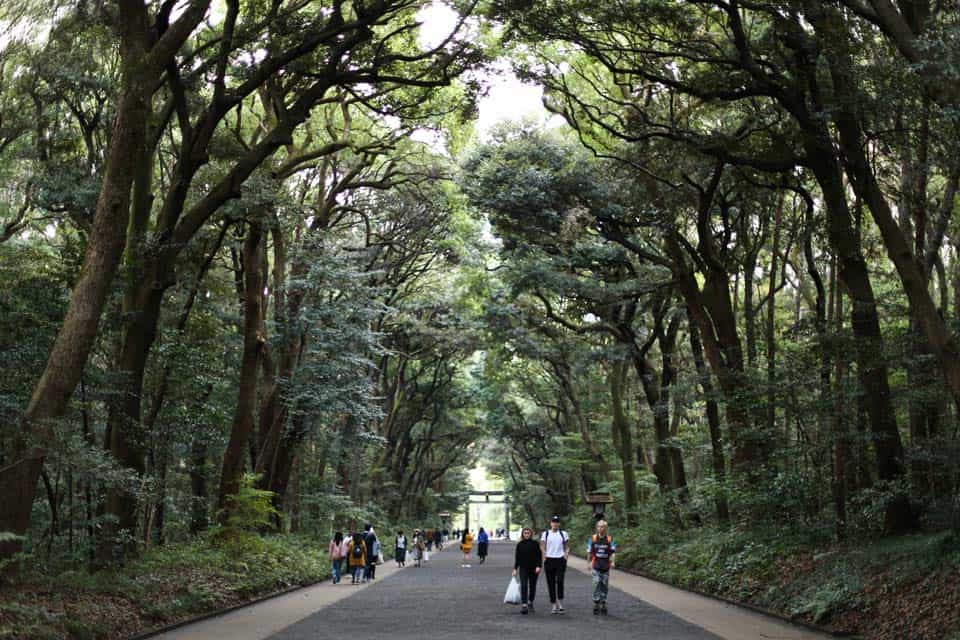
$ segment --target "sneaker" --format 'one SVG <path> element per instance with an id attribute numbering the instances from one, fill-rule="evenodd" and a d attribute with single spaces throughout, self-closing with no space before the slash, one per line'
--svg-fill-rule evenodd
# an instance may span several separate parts
<path id="1" fill-rule="evenodd" d="M 557 607 L 555 606 L 553 606 L 551 610 L 551 614 L 554 615 L 559 613 L 559 611 Z"/>
<path id="2" fill-rule="evenodd" d="M 524 604 L 521 609 L 521 614 L 526 615 L 528 614 L 528 605 Z"/>
<path id="3" fill-rule="evenodd" d="M 603 604 L 602 606 L 601 604 L 600 613 L 603 615 L 607 615 L 608 612 L 605 604 Z"/>
<path id="4" fill-rule="evenodd" d="M 531 613 L 534 612 L 534 605 L 531 601 L 528 606 L 529 610 Z"/>
<path id="5" fill-rule="evenodd" d="M 600 607 L 599 604 L 595 604 L 593 610 L 593 614 L 595 615 L 599 615 L 600 611 Z"/>
<path id="6" fill-rule="evenodd" d="M 566 611 L 565 610 L 563 606 L 562 603 L 558 603 L 557 608 L 557 612 L 561 614 L 562 614 Z"/>

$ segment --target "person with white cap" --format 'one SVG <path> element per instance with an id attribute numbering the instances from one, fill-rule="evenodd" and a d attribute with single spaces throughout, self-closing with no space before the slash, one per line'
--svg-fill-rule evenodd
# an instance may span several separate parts
<path id="1" fill-rule="evenodd" d="M 544 567 L 552 610 L 551 614 L 562 614 L 565 610 L 563 606 L 565 573 L 569 556 L 569 534 L 560 528 L 560 518 L 557 514 L 551 518 L 550 527 L 541 534 L 540 545 L 544 560 Z"/>

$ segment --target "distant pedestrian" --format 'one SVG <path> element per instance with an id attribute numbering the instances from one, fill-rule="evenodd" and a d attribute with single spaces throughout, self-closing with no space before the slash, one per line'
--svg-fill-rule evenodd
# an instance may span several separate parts
<path id="1" fill-rule="evenodd" d="M 489 535 L 482 526 L 479 530 L 477 537 L 477 551 L 480 564 L 483 564 L 488 554 L 489 542 Z"/>
<path id="2" fill-rule="evenodd" d="M 342 564 L 347 552 L 342 532 L 336 531 L 329 544 L 328 551 L 328 555 L 331 562 L 333 584 L 338 584 L 341 579 L 341 570 Z"/>
<path id="3" fill-rule="evenodd" d="M 438 552 L 442 550 L 443 542 L 442 534 L 441 530 L 438 528 L 433 531 L 433 537 L 434 543 Z"/>
<path id="4" fill-rule="evenodd" d="M 596 532 L 589 541 L 587 551 L 593 579 L 593 600 L 594 606 L 593 611 L 594 615 L 600 614 L 607 615 L 607 608 L 606 604 L 609 586 L 609 579 L 610 571 L 615 568 L 615 559 L 616 545 L 608 531 L 606 520 L 599 520 L 596 525 Z"/>
<path id="5" fill-rule="evenodd" d="M 378 539 L 371 524 L 365 524 L 363 537 L 367 552 L 366 559 L 366 563 L 363 578 L 363 582 L 371 581 L 375 579 L 375 571 L 380 549 L 380 544 Z"/>
<path id="6" fill-rule="evenodd" d="M 415 529 L 412 541 L 412 551 L 415 567 L 419 568 L 421 565 L 425 549 L 422 533 L 419 529 Z"/>
<path id="7" fill-rule="evenodd" d="M 540 546 L 544 556 L 544 567 L 552 610 L 551 614 L 562 614 L 565 610 L 563 606 L 565 573 L 569 556 L 569 534 L 560 528 L 560 517 L 555 515 L 551 518 L 550 527 L 541 534 Z"/>
<path id="8" fill-rule="evenodd" d="M 353 534 L 353 539 L 349 542 L 347 551 L 348 565 L 352 578 L 351 584 L 356 584 L 360 581 L 366 566 L 367 558 L 367 549 L 362 534 L 358 532 Z"/>
<path id="9" fill-rule="evenodd" d="M 473 537 L 468 529 L 464 529 L 463 533 L 460 540 L 460 549 L 463 555 L 462 567 L 470 567 L 470 554 L 472 550 L 473 542 Z"/>
<path id="10" fill-rule="evenodd" d="M 524 527 L 521 532 L 521 538 L 516 547 L 513 575 L 519 578 L 521 593 L 521 613 L 525 615 L 534 610 L 534 603 L 536 591 L 536 584 L 542 567 L 542 553 L 539 545 L 532 537 L 532 532 L 530 528 Z"/>
<path id="11" fill-rule="evenodd" d="M 395 558 L 398 567 L 404 567 L 405 563 L 407 547 L 407 540 L 402 531 L 398 531 L 395 540 Z"/>

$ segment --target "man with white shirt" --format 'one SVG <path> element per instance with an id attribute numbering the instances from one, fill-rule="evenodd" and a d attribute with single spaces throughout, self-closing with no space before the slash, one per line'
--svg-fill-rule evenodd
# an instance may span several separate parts
<path id="1" fill-rule="evenodd" d="M 541 534 L 540 545 L 544 560 L 544 571 L 546 576 L 550 600 L 552 607 L 551 614 L 561 614 L 565 611 L 563 606 L 565 573 L 569 552 L 569 534 L 561 529 L 559 516 L 555 515 L 551 518 L 550 527 Z"/>

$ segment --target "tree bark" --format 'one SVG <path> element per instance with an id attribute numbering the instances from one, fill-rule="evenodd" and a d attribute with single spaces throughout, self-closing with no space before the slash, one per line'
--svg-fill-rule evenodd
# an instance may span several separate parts
<path id="1" fill-rule="evenodd" d="M 13 462 L 0 470 L 0 493 L 6 502 L 6 508 L 0 512 L 0 530 L 23 536 L 27 530 L 37 485 L 47 448 L 54 440 L 52 421 L 60 417 L 80 379 L 86 360 L 98 333 L 101 314 L 124 249 L 131 188 L 136 164 L 132 157 L 142 148 L 146 136 L 151 97 L 156 86 L 156 77 L 174 56 L 206 12 L 209 3 L 197 0 L 189 5 L 173 27 L 157 41 L 150 26 L 146 5 L 140 0 L 120 0 L 118 4 L 117 25 L 120 37 L 121 87 L 99 195 L 80 275 L 73 289 L 67 311 L 44 370 L 33 392 L 20 424 L 19 435 L 12 451 Z M 0 559 L 8 558 L 21 549 L 20 541 L 0 542 Z M 11 564 L 7 571 L 17 571 Z"/>
<path id="2" fill-rule="evenodd" d="M 719 408 L 714 396 L 714 390 L 710 375 L 705 362 L 698 326 L 688 308 L 687 313 L 690 345 L 699 381 L 704 397 L 711 444 L 711 457 L 713 468 L 714 478 L 718 485 L 715 502 L 718 520 L 725 525 L 730 519 L 729 507 L 725 491 L 723 486 L 726 480 L 726 465 L 720 418 Z"/>
<path id="3" fill-rule="evenodd" d="M 922 264 L 923 255 L 915 256 L 896 220 L 877 180 L 865 151 L 866 146 L 860 124 L 855 113 L 858 102 L 855 93 L 857 84 L 849 51 L 849 33 L 839 29 L 844 23 L 836 12 L 831 9 L 822 11 L 813 23 L 825 44 L 825 50 L 836 98 L 830 112 L 839 134 L 841 150 L 846 160 L 847 172 L 854 190 L 867 206 L 880 232 L 888 256 L 894 265 L 910 304 L 911 313 L 920 328 L 938 362 L 956 407 L 960 408 L 960 346 L 940 314 L 930 293 Z M 881 446 L 893 447 L 894 443 L 885 443 Z"/>
<path id="4" fill-rule="evenodd" d="M 244 343 L 237 402 L 229 440 L 222 464 L 217 506 L 217 519 L 222 525 L 227 522 L 232 511 L 231 498 L 238 493 L 244 465 L 246 446 L 253 432 L 258 374 L 260 366 L 260 356 L 264 343 L 262 328 L 262 313 L 264 278 L 263 266 L 264 238 L 262 224 L 256 219 L 248 223 L 247 236 L 244 243 L 245 282 L 244 295 Z"/>
<path id="5" fill-rule="evenodd" d="M 820 185 L 826 205 L 828 224 L 828 237 L 837 257 L 840 278 L 851 300 L 851 326 L 855 337 L 858 372 L 865 396 L 866 409 L 869 416 L 879 478 L 894 484 L 904 476 L 903 450 L 890 394 L 887 365 L 883 358 L 884 351 L 876 300 L 866 263 L 861 252 L 860 239 L 854 229 L 839 166 L 830 144 L 829 138 L 825 134 L 818 137 L 805 136 L 808 161 Z M 913 519 L 907 495 L 897 494 L 890 502 L 885 514 L 885 530 L 891 533 L 902 532 L 913 528 Z"/>
<path id="6" fill-rule="evenodd" d="M 850 443 L 846 415 L 844 382 L 846 377 L 846 359 L 842 353 L 836 356 L 834 379 L 835 383 L 834 394 L 835 398 L 832 421 L 834 459 L 833 464 L 833 493 L 836 523 L 836 536 L 838 540 L 846 540 L 848 477 L 847 471 L 849 461 Z M 837 286 L 835 301 L 834 332 L 839 335 L 843 329 L 843 291 Z"/>
<path id="7" fill-rule="evenodd" d="M 638 515 L 637 510 L 638 500 L 633 452 L 632 433 L 623 407 L 624 391 L 627 374 L 627 363 L 623 361 L 613 362 L 608 378 L 610 388 L 612 416 L 612 428 L 619 443 L 618 452 L 621 462 L 624 486 L 624 498 L 627 524 L 632 527 L 638 525 Z"/>
<path id="8" fill-rule="evenodd" d="M 776 343 L 775 320 L 777 281 L 784 200 L 782 196 L 778 200 L 774 215 L 770 270 L 768 281 L 767 301 L 766 334 L 767 396 L 766 419 L 767 441 L 772 442 L 780 439 L 776 437 Z"/>
<path id="9" fill-rule="evenodd" d="M 683 250 L 676 238 L 668 234 L 665 238 L 665 247 L 671 259 L 671 265 L 678 288 L 699 331 L 707 360 L 726 401 L 726 417 L 733 447 L 733 470 L 751 472 L 763 466 L 762 451 L 753 432 L 753 426 L 745 402 L 747 391 L 742 351 L 730 300 L 726 277 L 719 273 L 709 272 L 706 276 L 706 283 L 702 291 L 684 256 Z"/>

